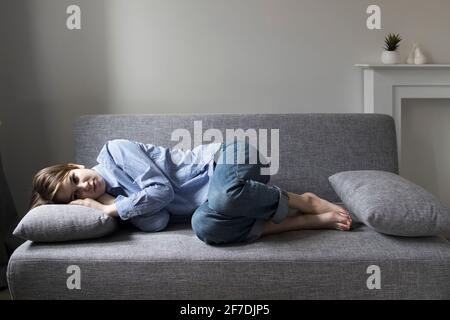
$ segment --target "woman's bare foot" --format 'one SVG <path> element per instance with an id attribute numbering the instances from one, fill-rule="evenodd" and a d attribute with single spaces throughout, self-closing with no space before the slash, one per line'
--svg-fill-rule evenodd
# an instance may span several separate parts
<path id="1" fill-rule="evenodd" d="M 292 204 L 303 213 L 316 214 L 326 213 L 331 211 L 344 213 L 348 214 L 348 211 L 343 207 L 328 201 L 319 197 L 313 193 L 308 192 L 301 195 L 296 194 L 292 193 L 289 193 L 290 201 L 290 205 Z"/>
<path id="2" fill-rule="evenodd" d="M 351 229 L 352 221 L 350 215 L 346 213 L 335 211 L 324 212 L 326 213 L 314 214 L 304 214 L 298 216 L 299 222 L 301 229 L 335 229 L 343 231 L 347 231 Z"/>
<path id="3" fill-rule="evenodd" d="M 325 213 L 331 211 L 335 211 L 339 212 L 348 213 L 348 211 L 344 208 L 343 207 L 336 204 L 330 202 L 324 199 L 323 199 L 312 193 L 307 193 L 310 198 L 311 196 L 312 200 L 311 201 L 312 205 L 315 209 L 313 213 L 318 213 L 316 214 Z"/>
<path id="4" fill-rule="evenodd" d="M 281 223 L 273 223 L 272 221 L 268 221 L 264 224 L 264 228 L 262 234 L 263 235 L 275 234 L 290 231 L 306 229 L 335 229 L 345 231 L 350 230 L 352 223 L 350 215 L 347 213 L 333 211 L 317 214 L 302 214 L 299 210 L 296 214 L 287 216 Z"/>

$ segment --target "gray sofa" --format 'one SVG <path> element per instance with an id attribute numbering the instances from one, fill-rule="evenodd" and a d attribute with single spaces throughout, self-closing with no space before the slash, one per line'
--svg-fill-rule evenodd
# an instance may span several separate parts
<path id="1" fill-rule="evenodd" d="M 253 243 L 213 247 L 202 242 L 193 234 L 189 224 L 172 224 L 167 230 L 157 233 L 144 233 L 124 226 L 112 235 L 100 239 L 46 244 L 27 241 L 14 252 L 8 265 L 8 280 L 13 299 L 276 299 L 450 299 L 450 244 L 441 237 L 410 238 L 387 236 L 356 223 L 352 231 L 316 230 L 295 231 L 264 237 Z M 341 201 L 328 183 L 328 176 L 340 171 L 373 169 L 398 173 L 398 165 L 394 120 L 390 116 L 373 114 L 187 114 L 183 115 L 114 115 L 84 116 L 75 124 L 76 162 L 92 166 L 103 143 L 110 139 L 123 138 L 160 145 L 173 146 L 177 143 L 170 140 L 173 129 L 184 128 L 193 133 L 194 120 L 202 120 L 203 131 L 209 128 L 227 129 L 250 128 L 280 129 L 280 168 L 278 174 L 272 177 L 270 183 L 296 193 L 310 191 L 335 202 Z M 81 289 L 69 290 L 66 285 L 68 277 L 67 268 L 72 265 L 80 266 L 81 273 Z M 369 286 L 372 265 L 380 268 L 379 289 Z"/>

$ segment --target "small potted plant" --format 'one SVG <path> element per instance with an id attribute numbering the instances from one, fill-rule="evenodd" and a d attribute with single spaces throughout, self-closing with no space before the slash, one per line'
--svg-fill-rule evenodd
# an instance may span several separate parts
<path id="1" fill-rule="evenodd" d="M 389 33 L 385 38 L 385 43 L 384 50 L 381 56 L 381 61 L 385 64 L 396 64 L 400 62 L 400 54 L 395 50 L 397 50 L 402 39 L 399 34 Z"/>

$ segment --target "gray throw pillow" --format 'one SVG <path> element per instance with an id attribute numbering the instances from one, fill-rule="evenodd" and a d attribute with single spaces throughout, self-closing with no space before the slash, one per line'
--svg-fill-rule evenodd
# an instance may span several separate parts
<path id="1" fill-rule="evenodd" d="M 75 205 L 43 205 L 30 210 L 21 220 L 13 232 L 14 235 L 23 239 L 39 242 L 54 242 L 97 238 L 106 235 L 114 231 L 118 225 L 116 218 L 107 216 L 100 211 L 85 206 Z"/>
<path id="2" fill-rule="evenodd" d="M 444 234 L 450 232 L 450 210 L 444 206 L 437 198 L 423 188 L 396 174 L 383 171 L 365 170 L 363 171 L 345 171 L 330 176 L 329 180 L 334 190 L 344 203 L 351 214 L 355 215 L 359 221 L 379 232 L 391 235 L 404 236 L 431 236 Z"/>

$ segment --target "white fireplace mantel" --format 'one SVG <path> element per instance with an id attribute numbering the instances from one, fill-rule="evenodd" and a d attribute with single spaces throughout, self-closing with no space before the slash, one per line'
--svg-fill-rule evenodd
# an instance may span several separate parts
<path id="1" fill-rule="evenodd" d="M 364 113 L 377 113 L 390 115 L 395 119 L 399 160 L 401 164 L 401 123 L 402 101 L 405 99 L 450 99 L 450 65 L 446 64 L 410 65 L 399 64 L 395 65 L 382 65 L 356 64 L 355 66 L 363 69 L 363 91 Z"/>

